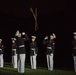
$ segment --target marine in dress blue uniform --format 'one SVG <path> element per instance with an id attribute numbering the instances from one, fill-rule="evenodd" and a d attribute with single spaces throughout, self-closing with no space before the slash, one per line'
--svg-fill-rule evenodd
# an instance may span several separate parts
<path id="1" fill-rule="evenodd" d="M 38 52 L 37 44 L 35 40 L 36 38 L 36 36 L 32 36 L 32 42 L 30 44 L 30 57 L 31 65 L 31 69 L 36 69 L 37 67 L 36 68 L 37 64 L 37 63 L 36 59 Z"/>
<path id="2" fill-rule="evenodd" d="M 45 37 L 43 41 L 43 45 L 44 44 L 48 45 L 46 47 L 46 52 L 47 62 L 48 70 L 51 70 L 52 72 L 53 68 L 53 58 L 55 46 L 55 41 L 54 40 L 56 37 L 54 33 L 50 35 L 50 40 L 48 40 L 48 36 Z"/>
<path id="3" fill-rule="evenodd" d="M 16 42 L 16 38 L 11 38 L 12 40 L 12 63 L 14 68 L 17 68 L 17 46 L 15 40 Z"/>
<path id="4" fill-rule="evenodd" d="M 17 46 L 18 50 L 17 48 L 18 56 L 18 73 L 24 73 L 25 71 L 25 64 L 26 54 L 25 45 L 25 41 L 28 41 L 29 39 L 29 38 L 26 33 L 25 35 L 25 32 L 19 33 L 21 32 L 17 31 L 15 36 L 17 36 L 17 40 L 16 41 Z M 24 36 L 26 37 L 21 37 Z"/>

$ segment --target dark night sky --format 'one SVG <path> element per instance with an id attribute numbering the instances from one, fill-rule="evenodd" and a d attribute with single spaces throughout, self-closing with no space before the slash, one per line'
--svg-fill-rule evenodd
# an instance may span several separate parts
<path id="1" fill-rule="evenodd" d="M 4 13 L 5 14 L 14 16 L 19 17 L 24 17 L 24 19 L 27 15 L 27 17 L 31 15 L 29 8 L 31 7 L 35 8 L 36 6 L 38 9 L 38 14 L 43 14 L 57 11 L 64 10 L 65 8 L 65 1 L 63 0 L 15 0 L 9 1 L 11 0 L 4 1 L 6 0 L 1 0 L 0 4 L 1 3 L 0 5 L 1 13 Z"/>
<path id="2" fill-rule="evenodd" d="M 24 31 L 28 34 L 29 38 L 31 35 L 36 35 L 37 37 L 38 46 L 39 50 L 38 59 L 38 66 L 46 66 L 46 58 L 45 54 L 46 52 L 45 47 L 42 43 L 43 39 L 46 35 L 50 35 L 50 33 L 55 32 L 57 37 L 56 41 L 55 58 L 54 56 L 55 64 L 55 68 L 69 68 L 73 69 L 73 60 L 71 55 L 72 51 L 72 47 L 71 43 L 73 38 L 72 32 L 76 30 L 76 17 L 75 2 L 66 0 L 11 0 L 13 1 L 9 0 L 0 0 L 0 27 L 1 25 L 0 30 L 0 38 L 4 39 L 3 40 L 3 44 L 4 42 L 5 48 L 4 57 L 6 62 L 10 62 L 11 60 L 11 39 L 9 38 L 14 37 L 14 35 L 17 29 L 21 30 L 19 31 Z M 33 8 L 37 7 L 38 9 L 38 24 L 40 29 L 39 30 L 35 32 L 34 27 L 34 20 L 32 15 L 29 9 L 30 7 L 34 7 Z M 26 48 L 27 54 L 26 63 L 30 63 L 29 56 L 29 45 L 30 41 L 29 41 L 27 42 L 26 43 Z"/>

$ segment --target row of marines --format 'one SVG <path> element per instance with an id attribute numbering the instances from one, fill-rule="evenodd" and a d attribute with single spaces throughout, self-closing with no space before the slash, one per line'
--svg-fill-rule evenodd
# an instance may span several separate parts
<path id="1" fill-rule="evenodd" d="M 25 45 L 25 41 L 28 41 L 29 39 L 29 38 L 25 32 L 23 32 L 21 33 L 18 29 L 15 35 L 17 37 L 15 38 L 11 38 L 12 40 L 12 63 L 14 68 L 18 68 L 18 73 L 24 73 L 25 71 L 25 66 L 26 52 Z M 50 40 L 47 35 L 46 37 L 45 37 L 43 41 L 44 42 L 42 43 L 46 45 L 46 52 L 47 64 L 48 70 L 54 71 L 53 70 L 53 59 L 55 47 L 55 40 L 53 39 L 56 39 L 56 35 L 54 33 L 50 35 Z M 36 68 L 37 64 L 37 60 L 36 57 L 37 59 L 38 49 L 36 40 L 36 36 L 31 36 L 32 40 L 31 38 L 32 42 L 30 44 L 30 57 L 31 69 L 36 69 L 37 67 Z M 76 72 L 76 32 L 72 33 L 74 34 L 74 39 L 72 43 L 73 45 L 73 51 L 74 65 L 74 69 Z M 2 68 L 4 65 L 3 55 L 4 49 L 4 45 L 2 43 L 2 39 L 0 39 L 0 67 Z"/>

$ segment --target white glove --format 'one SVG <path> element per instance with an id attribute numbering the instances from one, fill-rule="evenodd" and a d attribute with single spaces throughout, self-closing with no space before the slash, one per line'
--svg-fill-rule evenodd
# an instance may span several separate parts
<path id="1" fill-rule="evenodd" d="M 44 40 L 48 39 L 48 37 L 47 35 L 44 39 L 46 39 Z"/>
<path id="2" fill-rule="evenodd" d="M 20 32 L 19 31 L 18 29 L 15 34 L 15 36 L 18 36 Z"/>
<path id="3" fill-rule="evenodd" d="M 55 39 L 56 37 L 56 36 L 53 32 L 52 36 L 53 35 Z"/>
<path id="4" fill-rule="evenodd" d="M 13 39 L 16 41 L 16 38 Z"/>
<path id="5" fill-rule="evenodd" d="M 16 38 L 12 38 L 10 39 L 16 41 Z"/>
<path id="6" fill-rule="evenodd" d="M 22 32 L 22 35 L 25 35 L 25 32 Z"/>

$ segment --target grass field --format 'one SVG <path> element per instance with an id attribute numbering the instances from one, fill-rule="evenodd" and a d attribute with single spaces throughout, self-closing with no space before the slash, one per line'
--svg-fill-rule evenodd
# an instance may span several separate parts
<path id="1" fill-rule="evenodd" d="M 0 68 L 0 75 L 76 75 L 76 72 L 72 71 L 63 70 L 59 70 L 49 71 L 45 68 L 39 68 L 36 70 L 31 70 L 30 68 L 26 68 L 25 71 L 25 73 L 23 74 L 18 73 L 17 70 L 18 69 L 14 69 L 10 67 L 3 67 L 5 68 Z"/>

